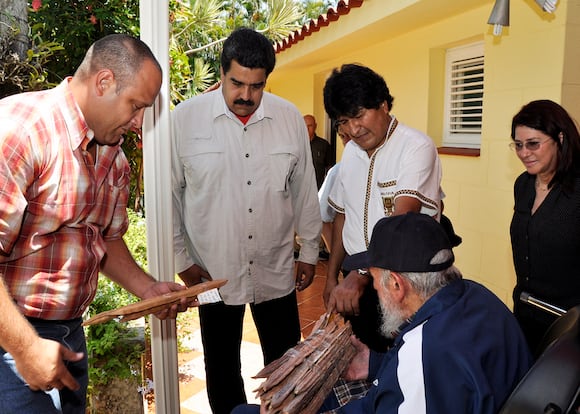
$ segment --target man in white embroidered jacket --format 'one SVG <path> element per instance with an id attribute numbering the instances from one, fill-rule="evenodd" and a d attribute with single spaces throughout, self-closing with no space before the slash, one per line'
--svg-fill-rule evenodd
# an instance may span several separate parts
<path id="1" fill-rule="evenodd" d="M 334 222 L 331 252 L 328 267 L 324 299 L 328 310 L 336 310 L 351 320 L 355 334 L 366 344 L 375 350 L 384 351 L 389 342 L 378 332 L 380 320 L 377 310 L 378 300 L 367 271 L 359 258 L 366 252 L 374 224 L 383 217 L 404 214 L 409 211 L 422 213 L 438 219 L 441 213 L 441 184 L 442 170 L 436 148 L 432 140 L 421 132 L 399 122 L 391 112 L 393 99 L 384 79 L 370 68 L 354 64 L 347 64 L 334 70 L 324 86 L 324 102 L 327 113 L 335 122 L 339 133 L 349 135 L 351 140 L 344 150 L 338 175 L 329 196 L 329 203 L 337 212 Z M 344 278 L 339 284 L 339 275 L 342 271 Z"/>

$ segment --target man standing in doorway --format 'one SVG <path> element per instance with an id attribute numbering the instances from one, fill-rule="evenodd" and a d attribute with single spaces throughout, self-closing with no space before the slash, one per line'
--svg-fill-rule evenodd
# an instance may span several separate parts
<path id="1" fill-rule="evenodd" d="M 321 220 L 307 131 L 302 116 L 294 105 L 264 90 L 268 76 L 275 67 L 275 54 L 271 41 L 253 29 L 241 28 L 233 31 L 224 44 L 221 59 L 221 87 L 177 105 L 172 115 L 172 149 L 175 267 L 182 280 L 189 286 L 211 278 L 227 279 L 228 283 L 220 289 L 223 302 L 201 306 L 199 312 L 204 353 L 208 396 L 213 414 L 229 414 L 234 406 L 247 401 L 241 371 L 240 351 L 244 313 L 248 303 L 260 338 L 265 365 L 272 362 L 301 339 L 296 292 L 309 286 L 314 276 L 321 226 Z M 294 232 L 300 237 L 301 250 L 295 267 L 293 253 Z"/>

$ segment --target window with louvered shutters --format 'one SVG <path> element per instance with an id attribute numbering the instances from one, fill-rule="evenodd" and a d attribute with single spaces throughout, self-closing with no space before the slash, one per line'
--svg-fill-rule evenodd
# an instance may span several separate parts
<path id="1" fill-rule="evenodd" d="M 468 45 L 446 50 L 446 84 L 444 133 L 443 146 L 467 148 L 479 148 L 481 141 L 484 81 L 484 53 L 483 41 Z"/>

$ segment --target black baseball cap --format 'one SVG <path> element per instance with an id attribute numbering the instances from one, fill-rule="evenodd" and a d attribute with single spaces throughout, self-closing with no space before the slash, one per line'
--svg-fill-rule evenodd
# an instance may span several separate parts
<path id="1" fill-rule="evenodd" d="M 443 263 L 435 264 L 430 264 L 431 259 L 441 250 L 447 249 L 452 250 L 452 245 L 445 231 L 440 223 L 433 218 L 424 214 L 410 212 L 405 214 L 383 218 L 376 223 L 373 230 L 367 253 L 368 257 L 368 267 L 374 267 L 401 272 L 430 272 L 443 270 L 448 268 L 454 263 L 454 256 Z"/>

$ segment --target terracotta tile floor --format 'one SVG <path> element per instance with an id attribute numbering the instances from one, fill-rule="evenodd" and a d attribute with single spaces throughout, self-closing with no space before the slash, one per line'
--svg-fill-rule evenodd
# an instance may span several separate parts
<path id="1" fill-rule="evenodd" d="M 188 352 L 179 352 L 179 359 L 181 414 L 211 414 L 205 388 L 205 378 L 201 340 L 199 332 L 199 321 L 196 314 L 192 321 L 189 334 L 182 344 L 182 348 L 192 350 Z M 303 337 L 307 337 L 310 333 L 314 324 L 324 312 L 322 293 L 325 284 L 327 265 L 327 261 L 319 261 L 316 270 L 316 274 L 311 286 L 304 291 L 298 293 L 298 300 L 300 320 Z M 254 390 L 258 387 L 262 380 L 257 380 L 250 378 L 263 367 L 261 351 L 257 334 L 249 309 L 247 310 L 244 324 L 242 350 L 242 371 L 244 378 L 248 402 L 257 402 L 254 398 Z"/>

